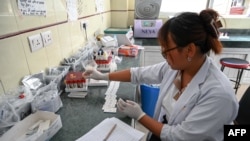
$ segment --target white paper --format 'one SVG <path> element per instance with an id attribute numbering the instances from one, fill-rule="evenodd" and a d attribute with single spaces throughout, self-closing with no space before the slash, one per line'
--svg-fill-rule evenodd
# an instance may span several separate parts
<path id="1" fill-rule="evenodd" d="M 96 6 L 96 12 L 99 13 L 104 12 L 104 1 L 102 0 L 95 0 Z"/>
<path id="2" fill-rule="evenodd" d="M 110 136 L 109 135 L 108 141 L 137 141 L 141 140 L 144 135 L 144 133 L 138 130 L 137 130 L 130 126 L 118 119 L 114 117 L 112 118 L 108 118 L 104 120 L 92 129 L 87 133 L 81 137 L 76 140 L 77 141 L 102 141 L 110 131 L 114 124 L 117 124 L 116 128 L 115 128 Z"/>
<path id="3" fill-rule="evenodd" d="M 75 0 L 67 0 L 67 7 L 68 17 L 68 21 L 76 21 L 78 18 L 77 3 L 77 1 Z"/>
<path id="4" fill-rule="evenodd" d="M 22 14 L 25 15 L 33 15 L 42 16 L 46 16 L 46 13 L 45 0 L 18 0 L 18 7 Z"/>

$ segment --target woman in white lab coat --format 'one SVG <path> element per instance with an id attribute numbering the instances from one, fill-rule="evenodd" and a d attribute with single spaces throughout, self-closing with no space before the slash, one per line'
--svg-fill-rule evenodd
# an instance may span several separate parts
<path id="1" fill-rule="evenodd" d="M 158 34 L 159 42 L 161 46 L 162 54 L 166 61 L 155 65 L 143 67 L 137 67 L 126 70 L 103 74 L 95 70 L 88 70 L 82 75 L 96 79 L 111 80 L 116 81 L 131 82 L 137 84 L 145 83 L 150 84 L 160 84 L 160 91 L 154 114 L 154 119 L 144 113 L 139 105 L 132 101 L 128 101 L 118 100 L 117 106 L 120 111 L 137 120 L 150 131 L 148 140 L 154 141 L 158 140 L 167 141 L 222 141 L 224 136 L 223 129 L 224 125 L 232 124 L 237 115 L 238 109 L 238 103 L 231 84 L 228 78 L 220 71 L 211 58 L 206 55 L 212 50 L 216 55 L 222 51 L 222 45 L 218 39 L 219 35 L 217 23 L 218 17 L 218 13 L 210 9 L 201 11 L 198 15 L 197 13 L 185 12 L 168 20 L 161 28 Z"/>

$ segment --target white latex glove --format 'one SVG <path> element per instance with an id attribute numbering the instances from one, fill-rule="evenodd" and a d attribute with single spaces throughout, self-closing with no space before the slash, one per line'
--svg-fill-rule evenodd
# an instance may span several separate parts
<path id="1" fill-rule="evenodd" d="M 140 120 L 145 114 L 142 110 L 140 106 L 140 105 L 133 101 L 127 100 L 126 102 L 121 99 L 119 99 L 117 105 L 118 110 L 132 118 L 138 120 Z"/>
<path id="2" fill-rule="evenodd" d="M 81 75 L 85 78 L 91 78 L 97 80 L 109 80 L 109 73 L 102 73 L 97 70 L 94 68 L 86 68 L 86 71 Z"/>

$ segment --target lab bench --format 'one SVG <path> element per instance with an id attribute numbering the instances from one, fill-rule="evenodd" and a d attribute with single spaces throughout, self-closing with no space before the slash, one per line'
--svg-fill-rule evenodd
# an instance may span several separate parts
<path id="1" fill-rule="evenodd" d="M 108 87 L 106 86 L 93 86 L 88 88 L 88 95 L 84 98 L 68 98 L 68 93 L 62 92 L 61 97 L 64 106 L 55 113 L 60 114 L 63 126 L 56 135 L 52 137 L 50 141 L 72 141 L 78 139 L 106 118 L 112 117 L 116 117 L 129 125 L 134 126 L 132 123 L 132 119 L 123 114 L 118 111 L 118 109 L 116 113 L 103 113 L 102 107 L 105 102 L 105 93 Z M 129 82 L 120 82 L 119 88 L 116 94 L 117 95 L 117 99 L 121 98 L 127 100 L 127 99 L 132 100 L 136 100 L 136 92 L 137 86 Z M 141 50 L 136 57 L 127 57 L 123 56 L 121 64 L 117 64 L 118 70 L 127 69 L 131 67 L 135 67 L 140 65 L 140 56 Z"/>
<path id="2" fill-rule="evenodd" d="M 63 126 L 56 135 L 51 138 L 51 141 L 72 141 L 77 139 L 86 133 L 106 118 L 111 117 L 116 117 L 128 124 L 134 126 L 134 123 L 132 123 L 132 119 L 122 114 L 117 111 L 117 113 L 105 113 L 102 111 L 102 107 L 105 101 L 105 93 L 108 87 L 106 86 L 100 86 L 96 87 L 88 87 L 88 94 L 84 99 L 70 98 L 66 95 L 69 93 L 62 93 L 61 98 L 63 103 L 63 107 L 57 112 L 61 117 Z M 147 65 L 154 64 L 160 61 L 164 61 L 160 53 L 160 47 L 156 39 L 135 39 L 135 44 L 143 46 L 145 48 L 143 51 L 139 51 L 138 55 L 135 57 L 122 57 L 122 61 L 121 64 L 118 64 L 118 70 L 124 69 L 128 69 L 131 67 L 143 66 Z M 221 40 L 224 47 L 223 54 L 227 53 L 227 50 L 233 50 L 235 55 L 235 49 L 242 56 L 235 56 L 238 57 L 244 57 L 248 60 L 250 56 L 248 53 L 250 48 L 249 43 L 250 43 L 248 38 L 245 42 L 240 41 L 240 43 L 233 40 Z M 117 92 L 117 98 L 128 99 L 138 101 L 138 95 L 136 95 L 137 91 L 137 86 L 128 82 L 121 82 L 119 88 Z M 218 58 L 214 59 L 218 61 Z"/>

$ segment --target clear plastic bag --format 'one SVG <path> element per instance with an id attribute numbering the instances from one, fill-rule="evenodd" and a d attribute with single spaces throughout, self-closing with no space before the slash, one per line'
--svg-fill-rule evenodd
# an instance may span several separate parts
<path id="1" fill-rule="evenodd" d="M 45 76 L 43 72 L 42 72 L 40 73 L 39 73 L 31 75 L 25 76 L 22 80 L 23 85 L 29 89 L 33 91 L 35 91 L 42 87 L 46 85 L 45 77 L 43 76 Z"/>
<path id="2" fill-rule="evenodd" d="M 8 130 L 14 125 L 18 122 L 20 121 L 20 117 L 19 116 L 16 112 L 14 107 L 6 100 L 3 100 L 3 98 L 0 102 L 0 137 L 3 134 Z"/>
<path id="3" fill-rule="evenodd" d="M 34 97 L 31 91 L 26 87 L 22 85 L 22 86 L 17 87 L 15 90 L 8 92 L 9 93 L 5 95 L 7 101 L 14 107 L 15 111 L 18 115 L 21 121 L 23 119 L 30 114 L 31 114 L 31 101 L 32 101 Z"/>
<path id="4" fill-rule="evenodd" d="M 48 85 L 38 90 L 38 91 L 33 101 L 31 102 L 31 106 L 32 112 L 36 112 L 38 110 L 54 112 L 57 112 L 63 105 L 60 97 L 58 92 L 57 85 L 57 84 L 52 82 Z"/>

